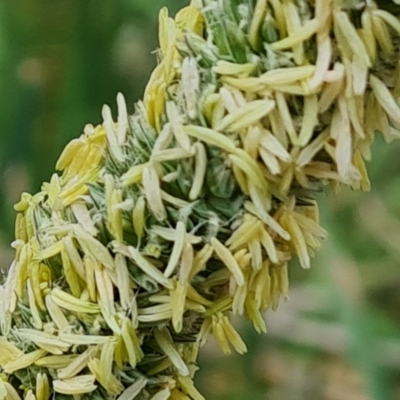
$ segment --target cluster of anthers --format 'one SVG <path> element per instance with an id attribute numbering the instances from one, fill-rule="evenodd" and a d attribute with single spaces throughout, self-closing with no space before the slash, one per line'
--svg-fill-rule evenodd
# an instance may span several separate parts
<path id="1" fill-rule="evenodd" d="M 160 39 L 159 62 L 150 79 L 143 99 L 130 117 L 122 94 L 117 95 L 118 119 L 115 123 L 108 105 L 102 111 L 104 122 L 96 127 L 87 125 L 82 136 L 68 144 L 57 162 L 58 173 L 35 195 L 23 194 L 17 206 L 15 258 L 0 289 L 0 400 L 92 399 L 203 400 L 193 383 L 198 350 L 212 333 L 225 353 L 246 351 L 246 345 L 231 324 L 232 315 L 245 315 L 259 333 L 266 330 L 262 312 L 270 307 L 276 308 L 280 299 L 288 294 L 288 264 L 295 255 L 303 268 L 309 268 L 311 258 L 327 235 L 318 222 L 318 207 L 312 195 L 328 183 L 336 191 L 342 184 L 367 191 L 370 186 L 364 161 L 370 158 L 370 146 L 378 131 L 388 141 L 400 137 L 400 107 L 399 19 L 370 0 L 197 0 L 179 12 L 173 20 L 164 8 L 160 14 Z"/>

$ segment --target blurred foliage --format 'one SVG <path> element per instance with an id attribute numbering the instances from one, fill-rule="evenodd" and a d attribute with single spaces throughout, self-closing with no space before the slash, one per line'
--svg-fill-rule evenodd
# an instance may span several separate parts
<path id="1" fill-rule="evenodd" d="M 283 400 L 367 400 L 383 400 L 400 399 L 400 185 L 399 143 L 388 145 L 379 139 L 373 150 L 373 161 L 369 165 L 373 191 L 367 195 L 347 191 L 334 196 L 321 196 L 322 223 L 330 233 L 330 238 L 314 261 L 312 271 L 303 271 L 296 265 L 291 266 L 291 300 L 279 310 L 266 316 L 270 331 L 267 336 L 259 336 L 242 322 L 242 332 L 250 350 L 246 356 L 223 356 L 212 341 L 204 350 L 198 380 L 208 400 L 266 399 Z M 78 136 L 85 124 L 101 122 L 101 106 L 107 102 L 115 111 L 115 98 L 118 91 L 123 92 L 132 111 L 133 104 L 140 96 L 157 59 L 151 51 L 156 48 L 158 10 L 165 4 L 173 13 L 185 4 L 185 0 L 15 0 L 0 2 L 0 91 L 2 98 L 0 113 L 0 210 L 1 233 L 7 243 L 13 238 L 13 205 L 22 191 L 37 191 L 43 181 L 49 178 L 61 149 L 72 138 Z M 0 250 L 0 264 L 3 268 L 8 262 L 8 252 Z"/>

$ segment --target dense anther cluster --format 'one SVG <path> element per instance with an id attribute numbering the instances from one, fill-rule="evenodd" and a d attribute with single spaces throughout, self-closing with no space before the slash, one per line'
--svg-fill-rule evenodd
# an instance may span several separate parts
<path id="1" fill-rule="evenodd" d="M 58 173 L 35 195 L 24 194 L 17 206 L 15 258 L 0 290 L 0 399 L 139 399 L 166 400 L 203 399 L 193 384 L 198 349 L 212 333 L 225 353 L 246 351 L 246 346 L 230 322 L 233 315 L 245 315 L 259 333 L 266 330 L 262 312 L 271 307 L 275 309 L 288 292 L 288 264 L 296 256 L 303 268 L 309 268 L 311 258 L 327 234 L 319 225 L 318 208 L 312 194 L 329 184 L 334 191 L 342 185 L 369 190 L 369 182 L 364 161 L 370 158 L 370 146 L 378 132 L 388 141 L 400 137 L 400 107 L 399 19 L 369 0 L 195 0 L 171 19 L 165 9 L 160 12 L 160 39 L 159 62 L 150 79 L 144 97 L 130 117 L 123 96 L 118 94 L 118 120 L 114 121 L 109 107 L 103 106 L 103 125 L 85 127 L 83 135 L 68 144 L 57 162 Z"/>

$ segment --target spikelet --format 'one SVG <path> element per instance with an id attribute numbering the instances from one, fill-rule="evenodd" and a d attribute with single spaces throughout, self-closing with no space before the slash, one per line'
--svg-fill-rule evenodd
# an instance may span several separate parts
<path id="1" fill-rule="evenodd" d="M 267 332 L 262 313 L 288 297 L 290 260 L 297 257 L 302 268 L 310 268 L 312 257 L 328 235 L 320 226 L 314 192 L 329 184 L 368 191 L 370 187 L 365 161 L 371 157 L 370 147 L 377 134 L 389 141 L 400 137 L 399 79 L 387 79 L 398 75 L 400 19 L 371 1 L 311 0 L 280 0 L 234 1 L 195 0 L 172 18 L 164 8 L 159 15 L 160 62 L 151 76 L 143 98 L 130 117 L 123 94 L 117 94 L 118 116 L 115 120 L 108 105 L 102 108 L 103 123 L 96 127 L 87 124 L 81 137 L 71 141 L 60 155 L 55 173 L 36 196 L 24 193 L 16 206 L 16 257 L 0 290 L 0 368 L 6 380 L 0 380 L 0 398 L 46 400 L 60 394 L 80 398 L 87 393 L 97 398 L 128 400 L 139 398 L 158 400 L 204 399 L 192 382 L 198 350 L 212 333 L 224 353 L 245 353 L 246 345 L 231 323 L 231 315 L 244 315 L 258 332 Z M 24 374 L 29 374 L 31 386 L 24 394 L 20 389 Z M 359 15 L 356 27 L 353 15 Z"/>

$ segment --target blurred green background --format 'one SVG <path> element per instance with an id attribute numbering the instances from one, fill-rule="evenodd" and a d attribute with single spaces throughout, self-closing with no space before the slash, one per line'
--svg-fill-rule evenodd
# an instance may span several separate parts
<path id="1" fill-rule="evenodd" d="M 243 322 L 237 321 L 250 351 L 244 356 L 223 356 L 212 341 L 203 350 L 197 382 L 208 400 L 268 399 L 273 400 L 385 400 L 400 399 L 400 159 L 400 143 L 386 144 L 379 138 L 373 148 L 373 162 L 368 165 L 374 190 L 368 194 L 348 192 L 320 197 L 322 225 L 330 232 L 330 238 L 314 261 L 312 271 L 303 271 L 294 263 L 290 270 L 292 284 L 290 301 L 280 307 L 279 311 L 267 313 L 268 335 L 259 336 Z M 23 191 L 37 191 L 42 181 L 47 180 L 64 145 L 72 138 L 80 135 L 85 123 L 101 123 L 100 108 L 106 102 L 114 109 L 117 91 L 124 93 L 131 110 L 135 100 L 140 98 L 156 59 L 152 52 L 157 46 L 157 13 L 164 4 L 174 13 L 185 4 L 185 0 L 2 0 L 0 4 L 0 240 L 0 267 L 6 268 L 13 256 L 8 243 L 12 240 L 14 215 L 12 205 Z"/>

